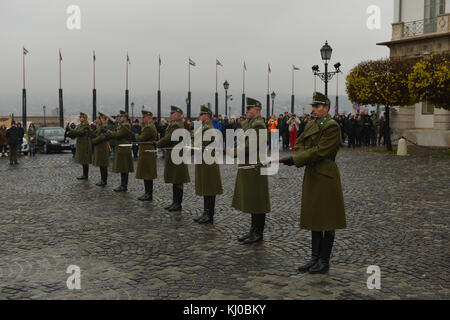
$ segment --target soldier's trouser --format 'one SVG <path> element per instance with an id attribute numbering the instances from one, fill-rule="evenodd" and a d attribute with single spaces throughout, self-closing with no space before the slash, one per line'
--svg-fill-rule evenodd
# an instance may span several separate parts
<path id="1" fill-rule="evenodd" d="M 89 171 L 89 166 L 88 164 L 84 164 L 82 165 L 83 169 L 83 176 L 88 177 Z"/>
<path id="2" fill-rule="evenodd" d="M 17 162 L 17 158 L 18 146 L 16 145 L 9 145 L 9 157 L 10 163 L 12 163 Z"/>
<path id="3" fill-rule="evenodd" d="M 331 231 L 324 231 L 322 237 L 320 244 L 320 259 L 323 261 L 328 263 L 329 261 L 332 250 L 333 245 L 335 236 L 335 231 L 333 230 L 329 230 Z"/>
<path id="4" fill-rule="evenodd" d="M 145 193 L 148 194 L 152 194 L 153 192 L 153 180 L 144 180 Z"/>
<path id="5" fill-rule="evenodd" d="M 100 167 L 101 180 L 105 182 L 107 182 L 108 172 L 107 167 Z"/>
<path id="6" fill-rule="evenodd" d="M 121 186 L 126 187 L 127 187 L 128 183 L 128 173 L 121 173 Z"/>
<path id="7" fill-rule="evenodd" d="M 173 202 L 177 204 L 181 204 L 182 203 L 183 195 L 183 184 L 173 184 Z"/>
<path id="8" fill-rule="evenodd" d="M 209 216 L 214 216 L 215 206 L 215 200 L 216 196 L 204 196 L 204 211 L 208 213 Z"/>
<path id="9" fill-rule="evenodd" d="M 252 222 L 254 231 L 259 234 L 263 234 L 265 223 L 266 214 L 252 214 Z"/>

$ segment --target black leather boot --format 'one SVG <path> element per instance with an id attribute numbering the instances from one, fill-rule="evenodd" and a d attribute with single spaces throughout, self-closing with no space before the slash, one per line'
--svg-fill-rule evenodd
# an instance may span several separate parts
<path id="1" fill-rule="evenodd" d="M 329 269 L 329 263 L 333 245 L 334 241 L 334 231 L 325 231 L 320 247 L 320 255 L 319 259 L 316 264 L 312 266 L 309 270 L 310 275 L 311 274 L 322 274 L 326 273 Z"/>
<path id="2" fill-rule="evenodd" d="M 255 227 L 253 228 L 253 232 L 251 232 L 249 237 L 245 239 L 242 243 L 245 244 L 249 244 L 261 241 L 263 240 L 263 234 L 265 223 L 265 214 L 255 214 Z"/>
<path id="3" fill-rule="evenodd" d="M 175 187 L 175 204 L 167 210 L 170 211 L 181 211 L 182 209 L 182 205 L 181 205 L 183 197 L 183 185 L 181 185 L 181 188 Z"/>
<path id="4" fill-rule="evenodd" d="M 116 192 L 123 192 L 127 191 L 128 179 L 128 174 L 126 173 L 121 173 L 121 185 L 117 188 L 113 190 Z"/>
<path id="5" fill-rule="evenodd" d="M 255 226 L 255 214 L 251 214 L 251 224 L 249 232 L 239 237 L 238 236 L 238 241 L 242 242 L 246 239 L 249 238 L 253 231 L 253 229 Z"/>
<path id="6" fill-rule="evenodd" d="M 79 177 L 76 178 L 79 180 L 84 180 L 88 179 L 89 165 L 82 165 L 83 167 L 83 175 Z"/>
<path id="7" fill-rule="evenodd" d="M 214 220 L 214 214 L 215 200 L 215 196 L 208 196 L 204 198 L 207 198 L 207 208 L 206 215 L 202 216 L 202 217 L 198 222 L 198 223 L 203 224 L 212 224 Z"/>
<path id="8" fill-rule="evenodd" d="M 311 245 L 312 251 L 311 258 L 309 262 L 299 267 L 298 266 L 298 271 L 303 272 L 305 272 L 309 270 L 312 266 L 316 264 L 320 256 L 320 247 L 322 239 L 323 233 L 324 232 L 318 231 L 312 231 L 311 234 L 311 240 L 312 244 Z"/>
<path id="9" fill-rule="evenodd" d="M 193 219 L 194 222 L 200 222 L 198 221 L 203 220 L 208 213 L 208 197 L 206 196 L 203 197 L 204 203 L 204 208 L 203 213 L 199 216 Z"/>
<path id="10" fill-rule="evenodd" d="M 173 195 L 173 199 L 172 204 L 169 205 L 164 208 L 166 210 L 168 210 L 174 206 L 176 202 L 176 191 L 177 193 L 176 189 L 177 189 L 173 183 L 172 187 Z"/>
<path id="11" fill-rule="evenodd" d="M 152 201 L 152 190 L 153 184 L 152 186 L 153 180 L 144 180 L 145 194 L 142 196 L 138 198 L 138 200 L 145 201 Z"/>
<path id="12" fill-rule="evenodd" d="M 101 181 L 96 184 L 98 186 L 106 186 L 107 184 L 107 167 L 100 167 Z"/>

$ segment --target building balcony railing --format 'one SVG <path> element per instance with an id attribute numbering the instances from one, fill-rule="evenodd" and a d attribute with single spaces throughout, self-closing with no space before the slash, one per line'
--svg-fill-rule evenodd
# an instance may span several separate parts
<path id="1" fill-rule="evenodd" d="M 426 19 L 407 22 L 404 22 L 403 29 L 403 37 L 410 37 L 424 34 L 436 32 L 437 30 L 437 18 L 429 18 L 431 19 Z"/>

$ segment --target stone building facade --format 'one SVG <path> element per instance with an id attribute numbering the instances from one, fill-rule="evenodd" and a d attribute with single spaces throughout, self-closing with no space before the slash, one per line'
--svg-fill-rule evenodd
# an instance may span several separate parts
<path id="1" fill-rule="evenodd" d="M 450 0 L 394 0 L 394 22 L 392 26 L 392 40 L 377 44 L 388 46 L 390 50 L 390 57 L 403 58 L 423 58 L 432 53 L 450 53 Z M 394 136 L 404 136 L 420 145 L 450 147 L 450 112 L 442 109 L 436 108 L 430 103 L 422 102 L 411 106 L 393 108 L 391 116 L 391 126 Z"/>

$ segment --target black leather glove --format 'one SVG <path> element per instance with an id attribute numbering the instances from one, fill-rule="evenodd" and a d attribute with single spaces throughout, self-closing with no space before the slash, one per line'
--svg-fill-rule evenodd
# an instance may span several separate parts
<path id="1" fill-rule="evenodd" d="M 157 148 L 157 141 L 152 141 L 152 145 L 156 148 Z"/>
<path id="2" fill-rule="evenodd" d="M 101 131 L 104 135 L 107 131 L 107 129 L 106 128 L 102 128 Z"/>
<path id="3" fill-rule="evenodd" d="M 290 166 L 294 165 L 294 161 L 292 155 L 291 157 L 283 158 L 279 161 L 282 163 L 288 166 Z"/>

